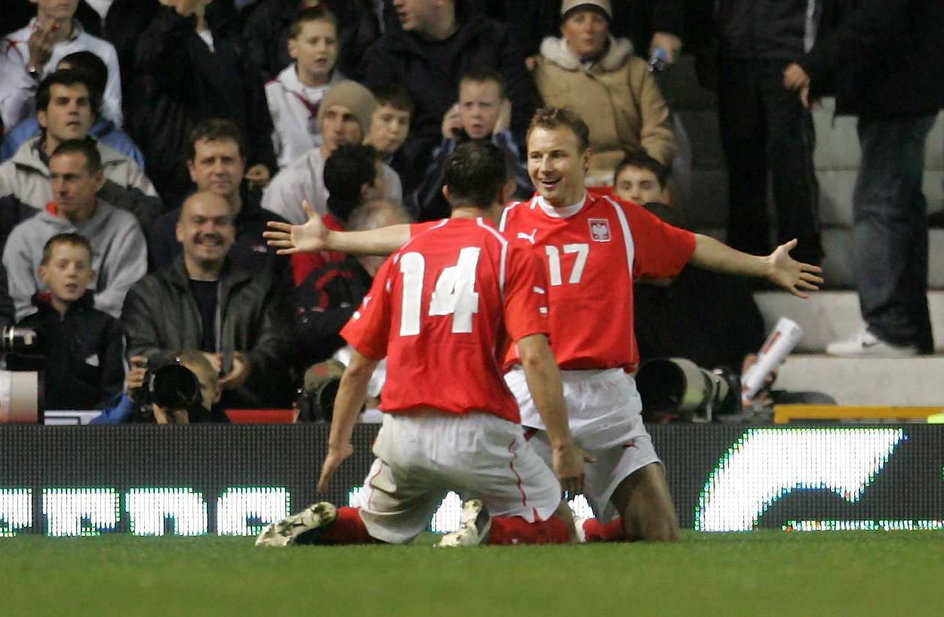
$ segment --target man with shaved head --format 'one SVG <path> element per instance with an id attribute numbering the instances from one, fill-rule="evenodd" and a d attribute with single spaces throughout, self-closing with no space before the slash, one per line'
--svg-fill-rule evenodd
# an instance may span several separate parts
<path id="1" fill-rule="evenodd" d="M 213 191 L 200 191 L 190 196 L 183 204 L 176 227 L 176 236 L 183 252 L 173 263 L 136 283 L 127 294 L 121 318 L 128 338 L 128 354 L 147 356 L 150 366 L 160 366 L 171 361 L 174 349 L 193 348 L 201 350 L 219 375 L 223 407 L 281 407 L 290 404 L 293 389 L 287 361 L 287 340 L 283 327 L 290 318 L 280 298 L 278 286 L 269 272 L 257 270 L 252 272 L 234 263 L 229 255 L 235 236 L 232 208 L 226 198 Z"/>

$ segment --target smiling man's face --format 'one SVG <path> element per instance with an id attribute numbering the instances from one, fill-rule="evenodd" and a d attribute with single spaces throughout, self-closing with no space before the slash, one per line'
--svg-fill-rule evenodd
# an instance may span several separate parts
<path id="1" fill-rule="evenodd" d="M 564 207 L 575 204 L 583 198 L 585 191 L 585 175 L 590 161 L 590 150 L 581 150 L 580 141 L 576 134 L 567 126 L 559 126 L 552 129 L 537 127 L 532 129 L 528 137 L 528 170 L 531 181 L 538 192 L 554 207 Z"/>
<path id="2" fill-rule="evenodd" d="M 216 193 L 204 191 L 196 193 L 187 199 L 184 203 L 176 229 L 176 238 L 182 244 L 185 260 L 206 268 L 221 265 L 235 240 L 235 231 L 231 206 L 225 199 Z"/>

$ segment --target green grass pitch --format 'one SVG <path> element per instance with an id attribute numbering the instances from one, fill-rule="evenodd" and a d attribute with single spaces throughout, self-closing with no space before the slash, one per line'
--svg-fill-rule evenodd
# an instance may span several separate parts
<path id="1" fill-rule="evenodd" d="M 145 538 L 122 536 L 66 539 L 24 536 L 0 540 L 0 616 L 9 617 L 46 615 L 111 617 L 246 616 L 463 616 L 568 615 L 577 616 L 845 616 L 944 615 L 944 534 L 937 532 L 862 532 L 794 533 L 758 531 L 740 534 L 701 534 L 687 531 L 680 543 L 494 547 L 448 550 L 431 548 L 434 537 L 424 536 L 410 546 L 254 548 L 250 538 L 214 537 L 188 538 Z"/>

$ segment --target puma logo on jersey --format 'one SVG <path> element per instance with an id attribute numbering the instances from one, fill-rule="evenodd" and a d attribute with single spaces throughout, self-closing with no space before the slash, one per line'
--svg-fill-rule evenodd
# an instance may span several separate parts
<path id="1" fill-rule="evenodd" d="M 522 232 L 517 232 L 517 239 L 523 239 L 527 240 L 532 244 L 536 243 L 535 237 L 536 237 L 537 230 L 535 227 L 530 234 L 526 234 Z"/>
<path id="2" fill-rule="evenodd" d="M 604 219 L 591 218 L 589 221 L 591 239 L 596 242 L 609 242 L 611 239 L 610 229 L 608 220 Z"/>

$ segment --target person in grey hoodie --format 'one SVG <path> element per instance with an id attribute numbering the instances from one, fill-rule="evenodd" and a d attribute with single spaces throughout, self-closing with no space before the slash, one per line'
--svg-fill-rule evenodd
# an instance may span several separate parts
<path id="1" fill-rule="evenodd" d="M 90 140 L 67 140 L 60 144 L 53 153 L 49 162 L 53 199 L 39 214 L 15 227 L 11 233 L 3 252 L 3 265 L 7 268 L 10 295 L 13 300 L 18 320 L 36 310 L 32 302 L 33 295 L 46 289 L 37 274 L 42 258 L 42 248 L 48 239 L 59 233 L 74 232 L 88 239 L 93 247 L 92 267 L 96 274 L 93 284 L 95 308 L 119 318 L 126 291 L 131 285 L 146 274 L 147 258 L 145 238 L 138 223 L 132 214 L 115 208 L 97 198 L 96 194 L 104 183 L 101 158 L 94 142 Z"/>
<path id="2" fill-rule="evenodd" d="M 83 139 L 88 136 L 97 114 L 99 98 L 81 73 L 71 70 L 60 70 L 47 77 L 40 86 L 37 98 L 37 119 L 42 129 L 42 134 L 23 143 L 12 158 L 0 165 L 0 197 L 4 204 L 3 221 L 14 224 L 32 216 L 47 205 L 53 197 L 50 185 L 49 157 L 59 144 L 68 139 Z M 132 159 L 101 143 L 96 141 L 103 168 L 104 182 L 101 197 L 117 206 L 130 211 L 146 223 L 156 218 L 162 208 L 154 188 L 142 170 Z M 13 225 L 0 225 L 0 245 Z"/>

